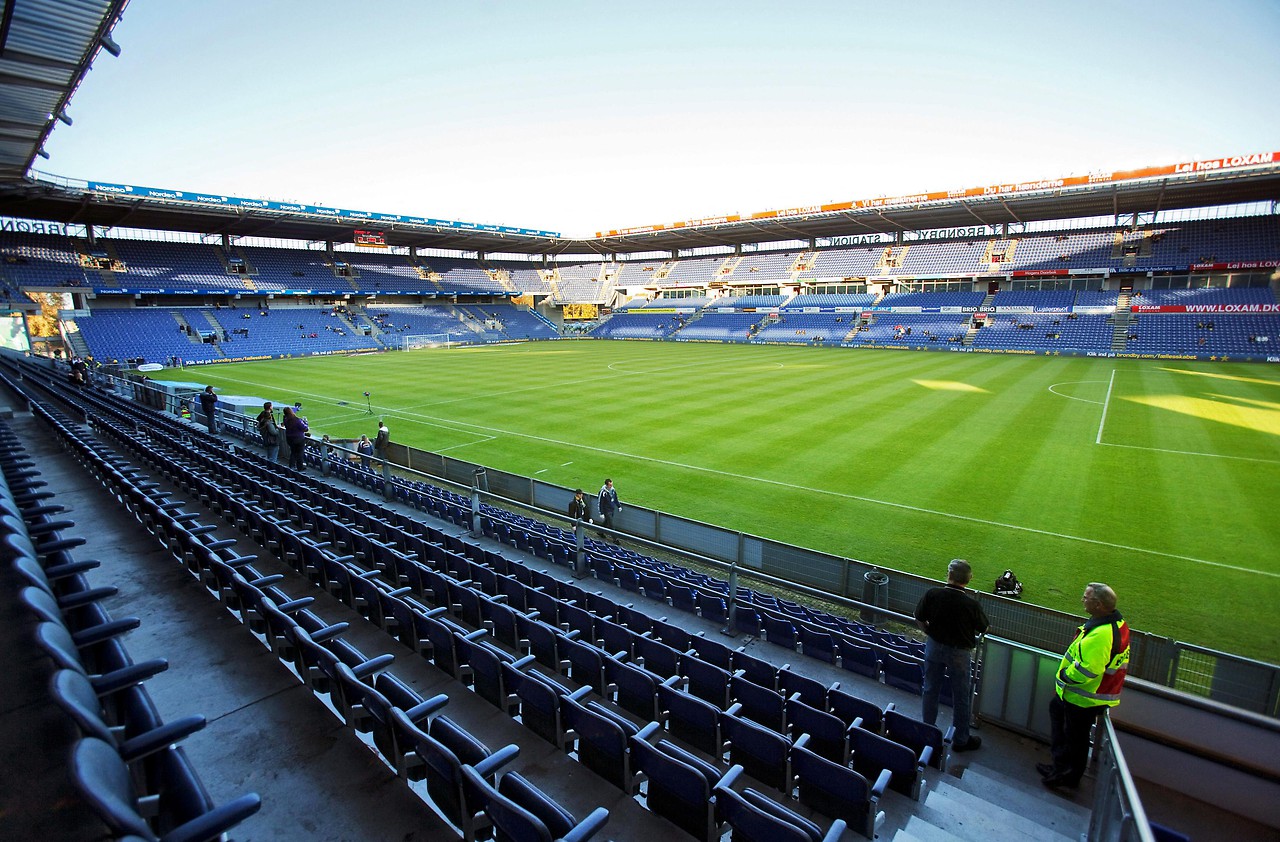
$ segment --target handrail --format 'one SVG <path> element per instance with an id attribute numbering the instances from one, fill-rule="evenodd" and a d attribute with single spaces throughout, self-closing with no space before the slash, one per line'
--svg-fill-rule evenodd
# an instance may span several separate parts
<path id="1" fill-rule="evenodd" d="M 1109 715 L 1105 712 L 1099 717 L 1097 732 L 1100 738 L 1094 752 L 1100 769 L 1095 787 L 1090 824 L 1086 836 L 1087 842 L 1155 842 L 1145 811 L 1119 745 Z"/>

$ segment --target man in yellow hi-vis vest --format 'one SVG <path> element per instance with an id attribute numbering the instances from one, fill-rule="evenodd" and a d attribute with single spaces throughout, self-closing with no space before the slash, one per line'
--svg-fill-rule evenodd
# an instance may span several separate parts
<path id="1" fill-rule="evenodd" d="M 1113 589 L 1103 583 L 1090 583 L 1083 592 L 1082 603 L 1090 617 L 1081 627 L 1060 663 L 1056 678 L 1056 694 L 1050 705 L 1052 763 L 1036 764 L 1046 786 L 1052 788 L 1077 786 L 1087 766 L 1091 727 L 1105 708 L 1117 705 L 1129 662 L 1129 628 L 1116 608 L 1117 598 Z"/>

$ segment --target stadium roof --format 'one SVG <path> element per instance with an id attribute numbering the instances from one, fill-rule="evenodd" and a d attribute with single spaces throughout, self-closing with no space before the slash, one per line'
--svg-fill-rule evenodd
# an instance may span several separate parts
<path id="1" fill-rule="evenodd" d="M 862 201 L 841 210 L 794 210 L 761 218 L 726 218 L 611 232 L 593 238 L 570 239 L 486 226 L 325 217 L 313 212 L 264 207 L 205 204 L 191 195 L 168 190 L 149 197 L 90 191 L 87 183 L 31 176 L 32 163 L 100 49 L 119 52 L 108 36 L 129 0 L 5 0 L 0 28 L 0 215 L 110 228 L 122 227 L 314 241 L 352 242 L 355 230 L 374 228 L 384 233 L 386 245 L 493 253 L 511 253 L 550 256 L 685 251 L 699 248 L 917 230 L 996 226 L 1057 219 L 1087 218 L 1280 200 L 1280 155 L 1266 154 L 1260 164 L 1059 187 L 1051 181 L 1043 188 L 955 198 L 909 197 L 869 208 Z"/>
<path id="2" fill-rule="evenodd" d="M 0 18 L 0 181 L 7 184 L 24 179 L 57 120 L 71 123 L 65 108 L 101 48 L 118 55 L 119 50 L 108 36 L 129 0 L 5 0 Z"/>

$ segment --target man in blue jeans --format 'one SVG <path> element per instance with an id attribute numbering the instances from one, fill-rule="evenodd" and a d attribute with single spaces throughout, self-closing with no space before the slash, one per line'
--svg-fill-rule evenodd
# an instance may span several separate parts
<path id="1" fill-rule="evenodd" d="M 972 576 L 971 566 L 964 559 L 954 559 L 949 563 L 947 585 L 930 589 L 921 599 L 915 610 L 915 618 L 927 635 L 925 647 L 922 718 L 927 724 L 934 725 L 938 716 L 939 695 L 944 676 L 950 675 L 953 704 L 954 741 L 952 747 L 955 752 L 971 751 L 980 747 L 982 738 L 970 734 L 972 694 L 971 668 L 973 651 L 978 637 L 989 628 L 989 621 L 977 600 L 964 591 Z"/>

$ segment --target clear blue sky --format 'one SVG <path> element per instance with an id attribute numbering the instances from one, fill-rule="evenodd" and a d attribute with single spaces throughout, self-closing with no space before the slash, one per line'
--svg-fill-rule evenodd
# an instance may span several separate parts
<path id="1" fill-rule="evenodd" d="M 71 177 L 562 231 L 569 236 L 689 218 L 1125 168 L 1280 149 L 1280 1 L 1136 2 L 755 2 L 589 2 L 377 0 L 132 0 L 113 35 L 125 52 L 117 59 L 103 53 L 70 103 L 74 126 L 57 126 L 38 169 Z"/>

